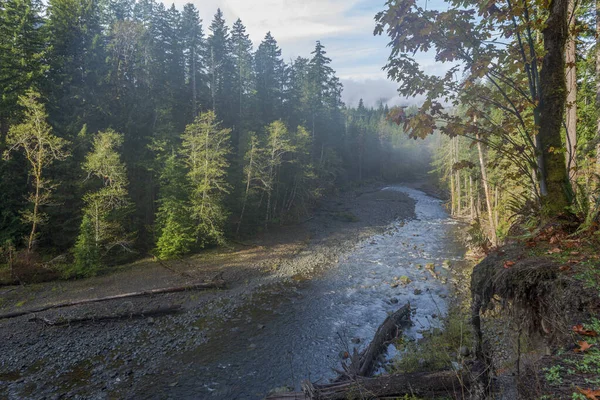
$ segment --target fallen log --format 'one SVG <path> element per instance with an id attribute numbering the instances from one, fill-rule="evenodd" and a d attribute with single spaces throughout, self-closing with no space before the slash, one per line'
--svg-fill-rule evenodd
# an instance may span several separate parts
<path id="1" fill-rule="evenodd" d="M 404 397 L 405 395 L 429 398 L 445 397 L 458 398 L 467 398 L 468 396 L 465 392 L 469 387 L 471 379 L 469 374 L 452 371 L 440 371 L 436 372 L 422 372 L 381 376 L 372 378 L 358 377 L 351 381 L 320 385 L 315 385 L 308 382 L 303 383 L 303 392 L 273 394 L 267 397 L 266 400 L 293 399 L 328 400 L 341 400 L 357 398 L 362 399 L 371 399 Z"/>
<path id="2" fill-rule="evenodd" d="M 374 337 L 361 358 L 361 362 L 359 371 L 359 375 L 365 377 L 370 376 L 373 372 L 375 361 L 379 355 L 383 353 L 387 350 L 387 346 L 390 340 L 394 339 L 399 336 L 399 327 L 410 322 L 410 317 L 411 311 L 410 304 L 406 304 L 396 312 L 386 318 L 382 325 L 378 329 Z"/>
<path id="3" fill-rule="evenodd" d="M 151 310 L 124 313 L 120 314 L 102 315 L 89 316 L 76 318 L 60 318 L 56 320 L 50 320 L 44 317 L 40 317 L 36 316 L 32 317 L 27 321 L 32 322 L 41 322 L 48 326 L 62 326 L 88 322 L 111 321 L 127 319 L 135 319 L 161 316 L 174 314 L 180 312 L 182 308 L 179 304 L 174 306 L 162 307 Z"/>
<path id="4" fill-rule="evenodd" d="M 209 282 L 204 282 L 183 286 L 155 289 L 109 296 L 103 297 L 79 300 L 53 304 L 38 307 L 27 310 L 18 311 L 2 314 L 0 314 L 0 320 L 5 319 L 13 318 L 21 316 L 40 312 L 52 309 L 56 309 L 87 304 L 129 298 L 161 294 L 175 293 L 193 290 L 220 289 L 225 288 L 226 283 L 222 279 Z"/>

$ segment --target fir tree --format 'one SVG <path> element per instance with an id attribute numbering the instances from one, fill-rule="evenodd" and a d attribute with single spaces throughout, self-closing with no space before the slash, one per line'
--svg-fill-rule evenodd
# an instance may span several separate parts
<path id="1" fill-rule="evenodd" d="M 188 171 L 187 175 L 191 186 L 190 203 L 191 215 L 196 224 L 196 235 L 199 246 L 203 247 L 208 244 L 217 244 L 222 242 L 224 223 L 228 214 L 223 206 L 223 196 L 228 193 L 228 185 L 226 179 L 226 173 L 228 166 L 227 158 L 229 154 L 230 129 L 221 128 L 214 112 L 210 111 L 198 116 L 193 124 L 188 125 L 182 137 L 182 145 L 181 154 Z"/>
<path id="2" fill-rule="evenodd" d="M 157 234 L 158 238 L 155 251 L 156 256 L 160 259 L 169 259 L 182 256 L 190 251 L 195 241 L 195 231 L 192 219 L 189 217 L 191 212 L 190 201 L 190 186 L 184 169 L 176 155 L 173 154 L 167 158 L 160 180 L 161 186 L 157 219 Z"/>

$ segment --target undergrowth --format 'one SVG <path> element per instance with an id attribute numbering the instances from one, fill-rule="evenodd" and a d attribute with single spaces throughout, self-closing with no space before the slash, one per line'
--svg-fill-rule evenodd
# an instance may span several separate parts
<path id="1" fill-rule="evenodd" d="M 411 341 L 401 338 L 396 342 L 396 346 L 400 352 L 398 359 L 393 362 L 389 368 L 391 372 L 415 372 L 437 370 L 444 370 L 457 368 L 468 353 L 468 348 L 472 340 L 469 320 L 466 312 L 457 304 L 453 304 L 444 319 L 441 328 L 435 328 L 423 334 L 423 338 L 418 341 Z"/>

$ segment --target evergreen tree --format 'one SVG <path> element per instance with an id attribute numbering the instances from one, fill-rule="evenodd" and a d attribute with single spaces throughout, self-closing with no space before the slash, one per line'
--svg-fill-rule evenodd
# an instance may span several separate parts
<path id="1" fill-rule="evenodd" d="M 100 266 L 100 254 L 99 247 L 96 245 L 94 225 L 89 215 L 84 215 L 80 228 L 80 232 L 73 250 L 74 260 L 74 264 L 63 271 L 63 275 L 68 278 L 75 277 L 87 277 L 96 275 Z"/>
<path id="2" fill-rule="evenodd" d="M 228 185 L 226 181 L 226 173 L 228 166 L 227 158 L 229 154 L 230 129 L 223 129 L 217 121 L 215 113 L 210 111 L 198 116 L 193 124 L 188 125 L 182 137 L 182 145 L 181 154 L 188 171 L 187 175 L 191 186 L 190 203 L 191 215 L 196 223 L 196 238 L 200 247 L 210 244 L 217 244 L 222 241 L 227 213 L 223 206 L 223 196 L 228 193 Z"/>
<path id="3" fill-rule="evenodd" d="M 160 181 L 161 185 L 157 218 L 157 240 L 155 252 L 158 259 L 169 259 L 181 256 L 189 252 L 195 241 L 195 230 L 192 221 L 189 217 L 191 212 L 189 200 L 190 196 L 190 186 L 184 169 L 176 155 L 172 154 L 166 160 Z"/>
<path id="4" fill-rule="evenodd" d="M 186 73 L 186 84 L 188 91 L 191 119 L 195 118 L 200 108 L 200 104 L 206 99 L 206 75 L 204 61 L 201 57 L 205 51 L 205 42 L 203 30 L 199 13 L 193 4 L 189 3 L 184 6 L 182 17 L 182 28 L 181 32 L 183 41 Z"/>
<path id="5" fill-rule="evenodd" d="M 5 0 L 0 3 L 0 139 L 0 151 L 2 151 L 5 137 L 11 124 L 15 122 L 19 115 L 18 98 L 26 93 L 28 88 L 38 86 L 47 67 L 42 63 L 45 55 L 44 47 L 44 22 L 41 15 L 42 11 L 42 3 L 38 0 Z"/>
<path id="6" fill-rule="evenodd" d="M 127 189 L 128 181 L 126 168 L 117 150 L 123 143 L 123 135 L 112 130 L 98 133 L 94 139 L 93 148 L 86 157 L 83 167 L 88 179 L 95 177 L 94 184 L 98 188 L 87 193 L 84 197 L 85 206 L 84 211 L 84 220 L 80 229 L 79 243 L 86 243 L 95 246 L 96 250 L 77 249 L 80 251 L 85 251 L 93 253 L 93 251 L 106 252 L 117 246 L 128 249 L 132 241 L 125 228 L 125 222 L 130 210 L 130 202 Z M 86 217 L 91 222 L 93 230 L 93 243 L 84 237 L 88 236 L 87 228 L 82 225 Z"/>
<path id="7" fill-rule="evenodd" d="M 50 60 L 47 87 L 50 116 L 54 126 L 69 139 L 73 139 L 86 123 L 91 130 L 102 129 L 104 117 L 100 111 L 103 98 L 102 82 L 106 73 L 104 61 L 106 57 L 102 35 L 100 7 L 96 0 L 49 0 L 47 12 L 48 16 L 49 60 Z"/>
<path id="8" fill-rule="evenodd" d="M 236 94 L 235 104 L 236 116 L 234 123 L 235 128 L 233 132 L 234 135 L 233 140 L 234 149 L 239 148 L 239 132 L 245 128 L 241 125 L 249 125 L 249 121 L 250 117 L 249 112 L 252 108 L 252 97 L 254 89 L 254 74 L 252 48 L 252 43 L 241 20 L 239 18 L 234 24 L 231 33 L 231 44 L 233 60 L 235 71 L 234 89 Z"/>
<path id="9" fill-rule="evenodd" d="M 225 126 L 232 126 L 233 116 L 230 111 L 233 107 L 235 94 L 232 85 L 234 81 L 235 71 L 232 58 L 231 49 L 231 43 L 229 30 L 225 23 L 222 11 L 218 9 L 210 26 L 210 34 L 207 41 L 207 53 L 205 57 L 208 71 L 211 102 L 210 106 L 220 120 L 222 120 Z"/>
<path id="10" fill-rule="evenodd" d="M 7 144 L 7 154 L 13 151 L 22 150 L 30 167 L 30 174 L 33 180 L 33 186 L 29 198 L 32 208 L 22 213 L 23 220 L 32 226 L 27 242 L 28 251 L 32 250 L 39 226 L 47 222 L 46 215 L 41 208 L 50 203 L 51 195 L 55 186 L 46 176 L 48 167 L 58 160 L 64 160 L 69 156 L 69 152 L 66 148 L 68 142 L 52 134 L 52 128 L 47 121 L 48 116 L 44 106 L 40 101 L 40 94 L 31 90 L 19 98 L 19 105 L 25 109 L 24 122 L 11 127 L 6 140 Z"/>
<path id="11" fill-rule="evenodd" d="M 278 46 L 276 41 L 269 31 L 259 46 L 255 56 L 256 72 L 256 77 L 257 81 L 256 85 L 257 105 L 261 115 L 261 125 L 268 125 L 281 117 L 282 105 L 282 80 L 284 64 L 281 58 L 281 50 Z"/>

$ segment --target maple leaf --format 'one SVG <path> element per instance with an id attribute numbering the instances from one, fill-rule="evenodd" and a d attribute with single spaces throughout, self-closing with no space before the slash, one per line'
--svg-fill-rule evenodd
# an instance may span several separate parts
<path id="1" fill-rule="evenodd" d="M 572 327 L 573 332 L 585 336 L 595 337 L 598 336 L 597 332 L 593 330 L 589 330 L 584 328 L 583 325 L 579 324 Z"/>
<path id="2" fill-rule="evenodd" d="M 553 249 L 548 251 L 548 254 L 554 254 L 562 252 L 563 251 L 559 248 L 553 248 Z"/>
<path id="3" fill-rule="evenodd" d="M 508 269 L 515 265 L 516 263 L 513 261 L 506 261 L 504 264 L 504 268 L 507 269 Z"/>
<path id="4" fill-rule="evenodd" d="M 561 266 L 559 269 L 560 271 L 565 272 L 572 270 L 573 269 L 569 266 L 564 265 L 566 266 Z"/>
<path id="5" fill-rule="evenodd" d="M 589 400 L 599 400 L 600 394 L 600 390 L 584 389 L 577 387 L 578 391 L 582 394 Z"/>
<path id="6" fill-rule="evenodd" d="M 578 342 L 579 348 L 575 349 L 574 352 L 578 353 L 582 353 L 590 349 L 593 345 L 592 345 L 585 341 L 580 341 Z"/>

